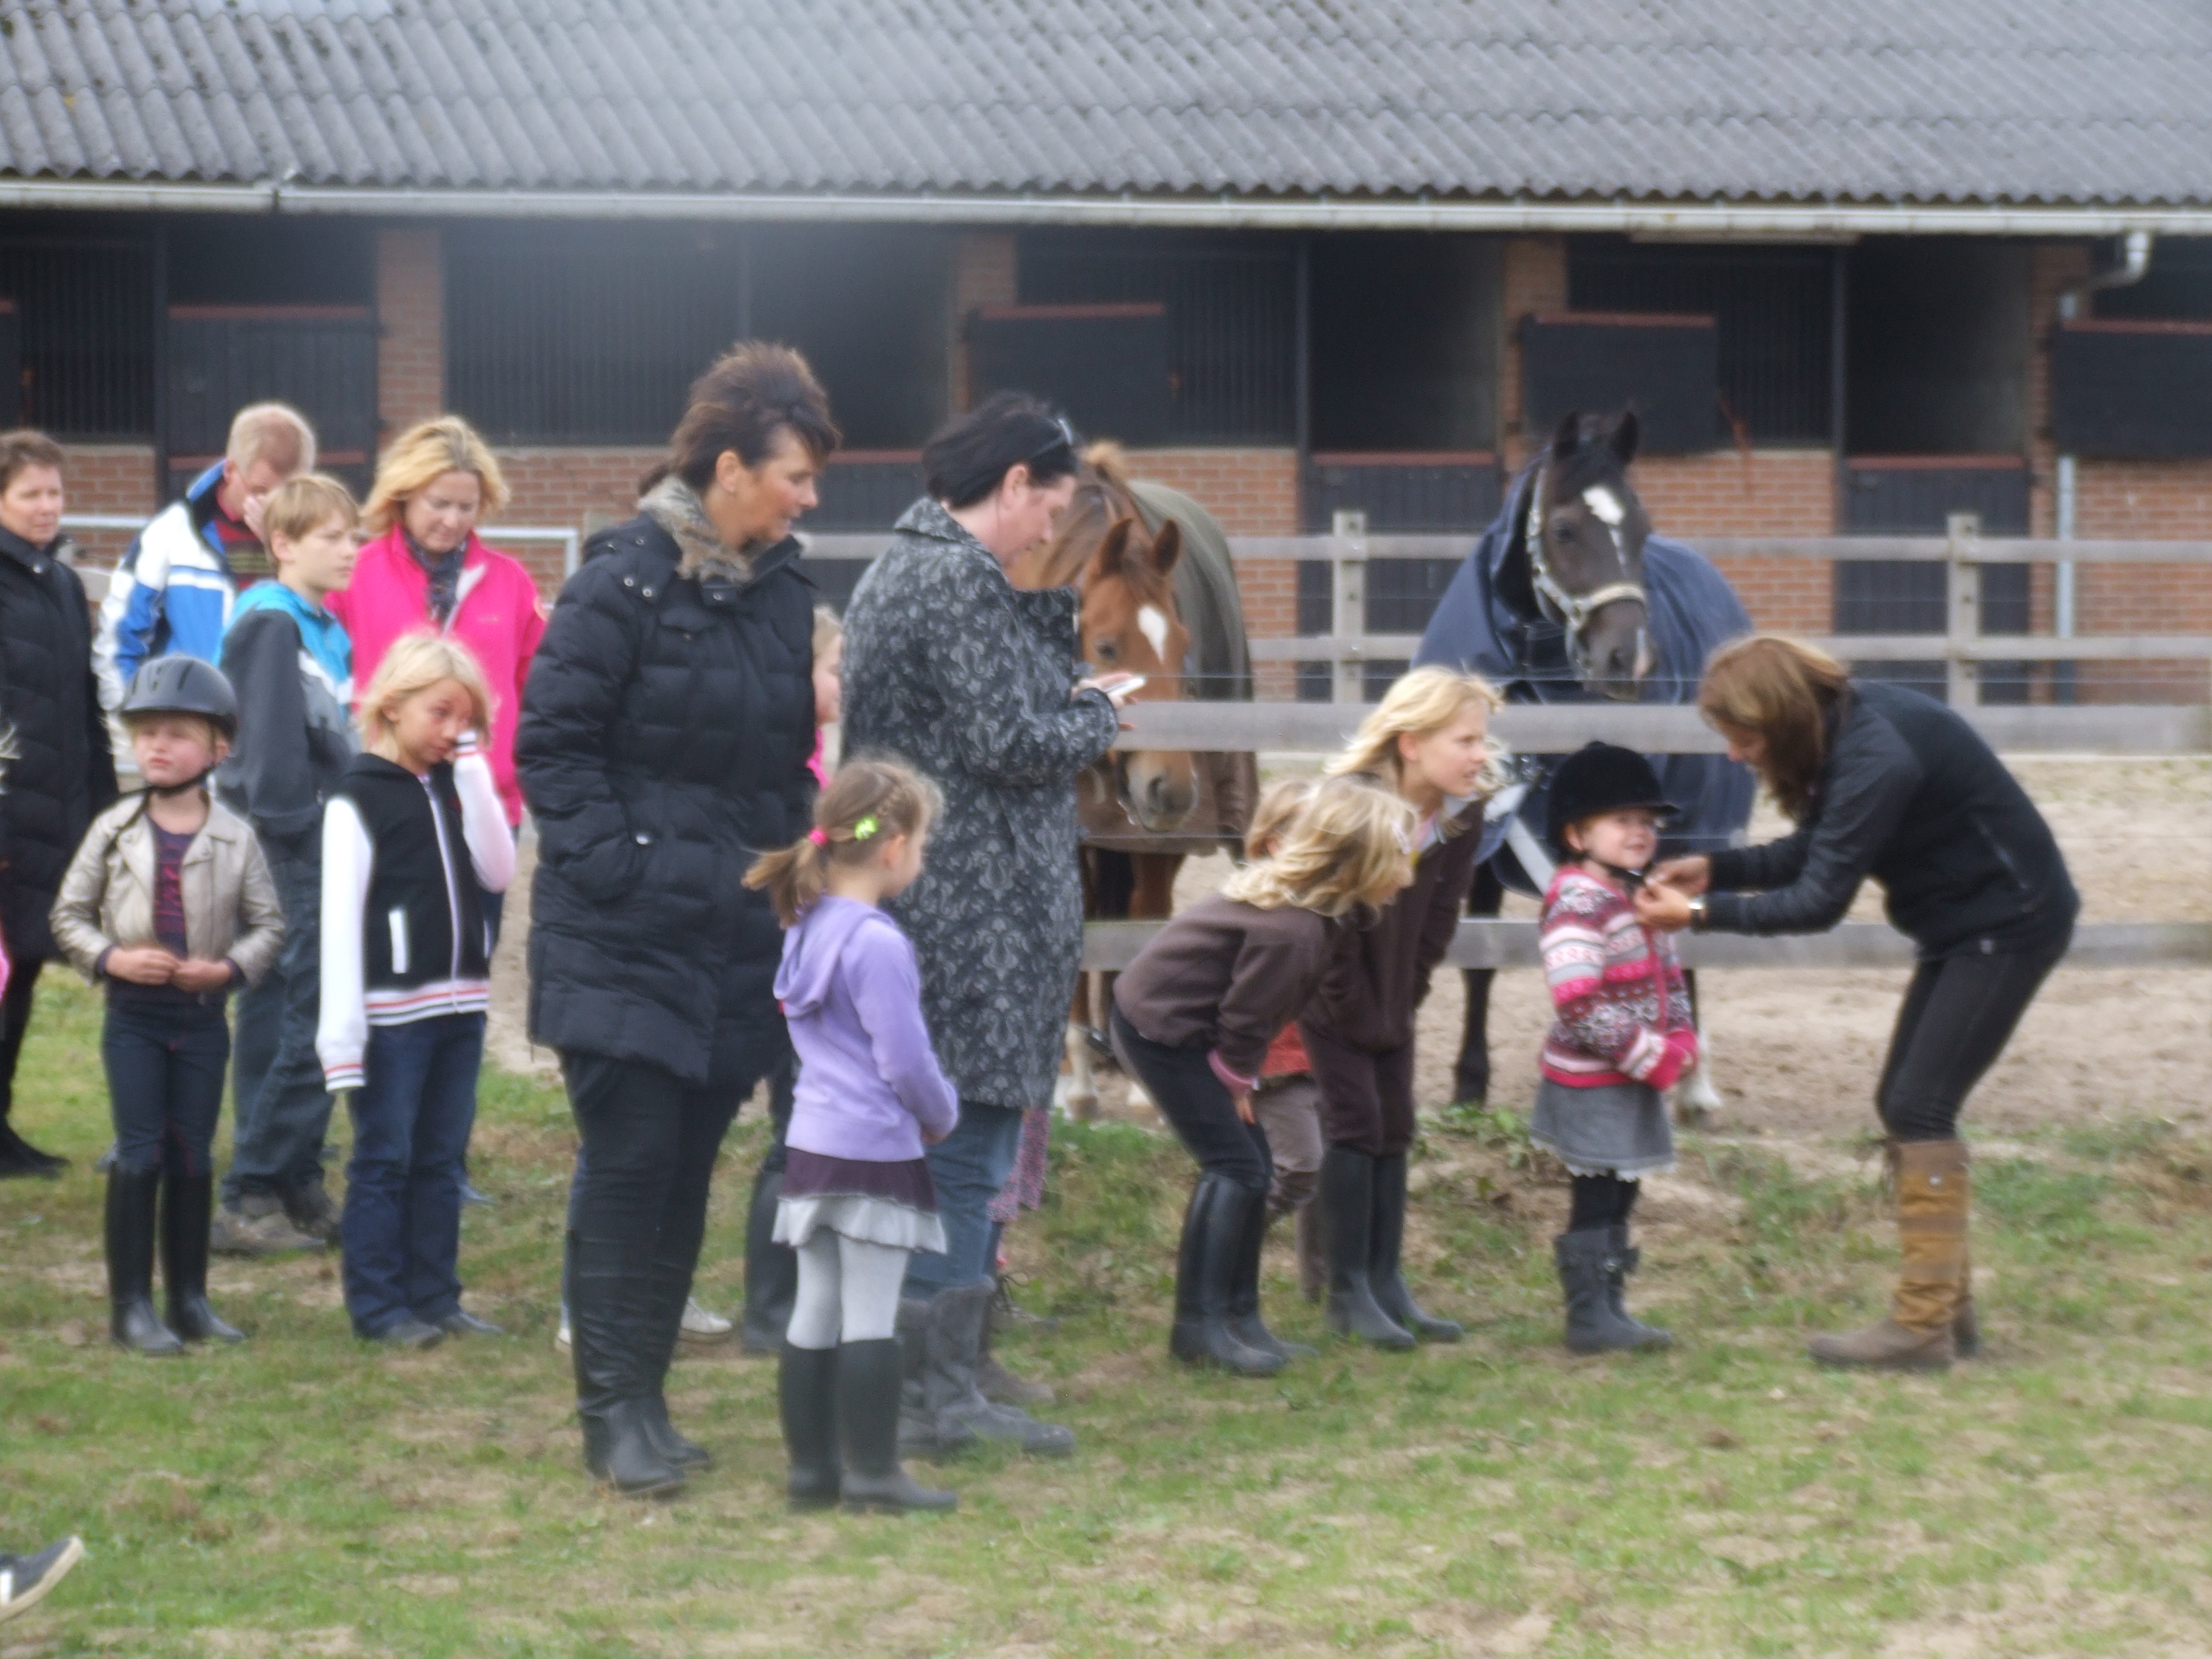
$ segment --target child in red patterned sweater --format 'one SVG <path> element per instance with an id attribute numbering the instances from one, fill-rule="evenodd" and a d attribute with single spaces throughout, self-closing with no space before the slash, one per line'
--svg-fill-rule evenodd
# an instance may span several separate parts
<path id="1" fill-rule="evenodd" d="M 1629 1243 L 1628 1220 L 1644 1175 L 1672 1168 L 1672 1133 L 1661 1092 L 1696 1060 L 1697 1041 L 1690 1002 L 1670 934 L 1646 932 L 1636 920 L 1632 895 L 1658 848 L 1660 820 L 1671 811 L 1653 769 L 1643 756 L 1594 742 L 1561 763 L 1552 781 L 1547 831 L 1561 864 L 1546 896 L 1539 937 L 1556 1017 L 1544 1048 L 1531 1139 L 1565 1163 L 1573 1180 L 1572 1211 L 1567 1231 L 1555 1241 L 1555 1255 L 1566 1304 L 1566 1346 L 1579 1353 L 1667 1346 L 1670 1334 L 1626 1316 L 1624 1281 L 1639 1259 Z"/>

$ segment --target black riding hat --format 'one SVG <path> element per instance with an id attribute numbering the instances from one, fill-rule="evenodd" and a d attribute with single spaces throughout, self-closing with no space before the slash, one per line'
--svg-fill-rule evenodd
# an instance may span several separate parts
<path id="1" fill-rule="evenodd" d="M 1593 741 L 1562 762 L 1553 774 L 1547 801 L 1546 839 L 1561 859 L 1577 856 L 1564 841 L 1567 828 L 1585 819 L 1613 811 L 1644 807 L 1664 817 L 1677 815 L 1681 809 L 1665 799 L 1656 772 L 1644 756 L 1617 745 Z"/>
<path id="2" fill-rule="evenodd" d="M 137 672 L 118 712 L 121 719 L 161 714 L 187 714 L 210 719 L 227 738 L 235 739 L 238 724 L 238 703 L 232 685 L 221 671 L 205 660 L 177 653 L 146 661 Z"/>

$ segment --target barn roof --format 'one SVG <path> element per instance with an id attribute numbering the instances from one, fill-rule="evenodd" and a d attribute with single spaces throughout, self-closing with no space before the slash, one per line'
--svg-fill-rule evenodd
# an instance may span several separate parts
<path id="1" fill-rule="evenodd" d="M 1830 203 L 2202 207 L 2212 202 L 2212 9 L 2189 0 L 0 0 L 0 179 L 380 191 L 919 197 L 922 196 Z"/>

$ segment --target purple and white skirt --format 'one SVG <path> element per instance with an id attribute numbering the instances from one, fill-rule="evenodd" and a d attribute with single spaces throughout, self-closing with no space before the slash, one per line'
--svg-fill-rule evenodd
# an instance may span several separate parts
<path id="1" fill-rule="evenodd" d="M 878 1163 L 839 1158 L 789 1147 L 773 1236 L 775 1242 L 799 1249 L 822 1229 L 856 1240 L 896 1249 L 944 1253 L 947 1243 L 938 1213 L 933 1184 L 926 1158 Z"/>

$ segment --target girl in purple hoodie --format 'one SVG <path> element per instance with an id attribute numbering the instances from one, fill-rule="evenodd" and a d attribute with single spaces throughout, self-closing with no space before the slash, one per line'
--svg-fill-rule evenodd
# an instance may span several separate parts
<path id="1" fill-rule="evenodd" d="M 800 1063 L 774 1238 L 798 1253 L 797 1297 L 781 1352 L 780 1409 L 792 1467 L 787 1494 L 793 1509 L 951 1510 L 956 1495 L 915 1484 L 896 1461 L 896 1432 L 902 1374 L 896 1330 L 897 1304 L 910 1253 L 945 1249 L 924 1146 L 945 1139 L 957 1119 L 957 1093 L 937 1062 L 921 1010 L 919 969 L 910 941 L 878 905 L 915 881 L 939 798 L 934 785 L 901 765 L 861 759 L 842 766 L 817 799 L 814 827 L 805 840 L 761 858 L 745 880 L 769 895 L 787 932 L 776 988 Z"/>

